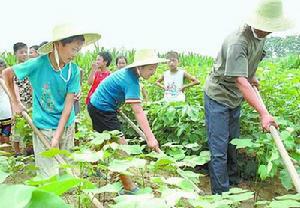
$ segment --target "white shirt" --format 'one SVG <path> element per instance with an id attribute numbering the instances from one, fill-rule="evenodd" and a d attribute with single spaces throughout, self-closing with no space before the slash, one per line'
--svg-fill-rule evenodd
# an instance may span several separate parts
<path id="1" fill-rule="evenodd" d="M 177 71 L 173 72 L 172 72 L 169 70 L 164 72 L 164 85 L 165 89 L 164 96 L 164 100 L 167 102 L 172 102 L 185 101 L 185 95 L 181 90 L 183 86 L 184 77 L 184 73 L 185 73 L 183 69 L 177 68 Z"/>
<path id="2" fill-rule="evenodd" d="M 11 107 L 9 98 L 4 90 L 0 84 L 0 120 L 3 120 L 8 119 L 12 117 Z"/>

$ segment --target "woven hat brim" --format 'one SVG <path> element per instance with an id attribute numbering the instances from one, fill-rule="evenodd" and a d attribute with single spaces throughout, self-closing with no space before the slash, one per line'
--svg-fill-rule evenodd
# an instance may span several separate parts
<path id="1" fill-rule="evenodd" d="M 126 68 L 131 68 L 139 66 L 154 64 L 162 63 L 170 61 L 168 59 L 162 58 L 154 58 L 156 59 L 152 59 L 137 61 L 135 61 L 131 64 L 126 66 Z"/>
<path id="2" fill-rule="evenodd" d="M 84 47 L 94 43 L 100 39 L 101 37 L 101 35 L 97 33 L 86 33 L 82 34 L 75 34 L 71 36 L 79 35 L 83 35 L 85 40 L 83 46 Z M 38 49 L 38 53 L 41 54 L 46 54 L 50 53 L 53 49 L 53 43 L 57 41 L 59 41 L 65 38 L 72 37 L 70 36 L 66 37 L 65 37 L 55 40 L 53 40 L 44 45 Z"/>

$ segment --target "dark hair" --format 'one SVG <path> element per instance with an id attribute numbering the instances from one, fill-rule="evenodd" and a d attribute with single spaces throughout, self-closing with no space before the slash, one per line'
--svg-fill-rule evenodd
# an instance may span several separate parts
<path id="1" fill-rule="evenodd" d="M 37 51 L 39 47 L 38 45 L 34 45 L 32 46 L 28 49 L 32 49 L 32 48 L 36 50 Z"/>
<path id="2" fill-rule="evenodd" d="M 72 36 L 61 40 L 60 41 L 64 47 L 66 44 L 72 43 L 74 41 L 80 41 L 84 42 L 85 40 L 83 35 L 74 35 L 76 36 Z"/>
<path id="3" fill-rule="evenodd" d="M 169 51 L 166 56 L 168 58 L 166 59 L 171 59 L 171 58 L 179 60 L 179 54 L 177 52 L 173 51 Z"/>
<path id="4" fill-rule="evenodd" d="M 14 44 L 13 47 L 14 53 L 15 53 L 20 49 L 27 47 L 28 46 L 24 43 L 22 42 L 18 42 Z"/>
<path id="5" fill-rule="evenodd" d="M 128 61 L 127 58 L 125 56 L 121 55 L 117 57 L 116 60 L 116 66 L 119 60 L 120 59 L 124 59 L 127 65 Z"/>
<path id="6" fill-rule="evenodd" d="M 39 48 L 48 43 L 48 41 L 43 41 L 39 46 Z"/>
<path id="7" fill-rule="evenodd" d="M 5 59 L 0 58 L 0 67 L 2 67 L 6 68 L 7 66 L 5 61 L 3 60 Z"/>
<path id="8" fill-rule="evenodd" d="M 103 57 L 104 61 L 108 62 L 107 63 L 106 65 L 107 67 L 110 66 L 111 60 L 112 62 L 112 57 L 110 53 L 108 52 L 99 52 L 98 55 L 102 57 Z"/>

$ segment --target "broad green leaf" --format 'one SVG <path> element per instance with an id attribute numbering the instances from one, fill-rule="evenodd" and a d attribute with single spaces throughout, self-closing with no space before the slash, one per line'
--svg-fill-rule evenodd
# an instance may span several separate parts
<path id="1" fill-rule="evenodd" d="M 206 163 L 210 160 L 209 152 L 207 151 L 202 151 L 200 154 L 200 156 L 193 155 L 191 156 L 186 156 L 183 161 L 179 162 L 177 162 L 177 163 L 179 167 L 184 166 L 194 167 L 193 168 L 197 165 L 202 165 Z"/>
<path id="2" fill-rule="evenodd" d="M 263 180 L 267 178 L 268 177 L 267 166 L 265 165 L 260 165 L 258 169 L 258 174 L 259 174 L 261 179 Z"/>
<path id="3" fill-rule="evenodd" d="M 160 167 L 167 166 L 175 163 L 176 161 L 172 158 L 168 156 L 165 156 L 160 158 L 155 162 L 155 166 Z"/>
<path id="4" fill-rule="evenodd" d="M 144 168 L 144 167 L 146 164 L 146 160 L 137 158 L 134 158 L 130 160 L 120 160 L 114 159 L 109 165 L 108 169 L 114 172 L 124 173 L 127 169 L 132 168 Z"/>
<path id="5" fill-rule="evenodd" d="M 269 205 L 268 207 L 273 208 L 291 208 L 300 207 L 300 202 L 293 200 L 283 200 L 281 201 L 272 201 Z"/>
<path id="6" fill-rule="evenodd" d="M 116 205 L 112 205 L 113 208 L 169 208 L 169 206 L 167 206 L 163 199 L 155 198 L 154 198 L 153 194 L 141 194 L 137 195 L 127 195 L 119 196 L 114 199 L 116 201 Z"/>
<path id="7" fill-rule="evenodd" d="M 180 169 L 177 170 L 177 171 L 179 175 L 185 178 L 194 179 L 194 178 L 197 179 L 201 176 L 204 176 L 199 174 L 198 174 L 192 171 L 184 171 Z"/>
<path id="8" fill-rule="evenodd" d="M 190 180 L 179 177 L 169 177 L 171 178 L 164 179 L 164 181 L 165 183 L 170 185 L 174 185 L 180 188 L 185 191 L 192 191 L 192 192 L 196 190 L 197 192 L 197 186 L 190 181 Z"/>
<path id="9" fill-rule="evenodd" d="M 62 208 L 70 208 L 70 206 L 66 204 L 65 203 L 60 197 L 52 193 L 45 192 L 40 190 L 34 190 L 32 193 L 32 197 L 30 203 L 25 207 L 28 208 L 55 208 L 53 207 Z"/>
<path id="10" fill-rule="evenodd" d="M 91 140 L 91 144 L 97 145 L 101 145 L 102 144 L 106 141 L 111 139 L 111 137 L 110 133 L 105 133 L 107 132 L 101 133 L 96 132 L 92 135 L 95 137 Z"/>
<path id="11" fill-rule="evenodd" d="M 268 175 L 271 171 L 273 166 L 273 161 L 279 159 L 279 155 L 278 151 L 272 151 L 272 154 L 269 160 L 268 161 L 267 169 L 267 173 Z"/>
<path id="12" fill-rule="evenodd" d="M 196 199 L 198 195 L 196 193 L 184 191 L 179 189 L 169 189 L 165 188 L 162 190 L 160 190 L 161 194 L 161 198 L 165 200 L 169 206 L 174 207 L 179 200 L 183 198 L 186 199 Z"/>
<path id="13" fill-rule="evenodd" d="M 78 178 L 75 178 L 71 176 L 66 176 L 68 175 L 58 178 L 58 180 L 47 184 L 40 187 L 37 189 L 44 191 L 51 192 L 59 196 L 73 188 L 80 186 L 84 186 L 85 188 L 90 187 L 94 187 L 94 185 L 90 182 L 86 180 Z"/>
<path id="14" fill-rule="evenodd" d="M 102 151 L 95 152 L 88 150 L 86 150 L 80 153 L 73 153 L 72 155 L 73 159 L 77 162 L 96 162 L 100 160 L 103 160 L 104 156 L 104 152 Z"/>
<path id="15" fill-rule="evenodd" d="M 183 146 L 186 148 L 191 149 L 193 149 L 199 147 L 199 144 L 197 143 L 190 143 Z"/>
<path id="16" fill-rule="evenodd" d="M 4 151 L 0 151 L 0 155 L 3 156 L 7 156 L 11 155 L 11 153 Z"/>
<path id="17" fill-rule="evenodd" d="M 3 183 L 5 180 L 9 175 L 9 174 L 0 170 L 0 183 Z"/>
<path id="18" fill-rule="evenodd" d="M 28 205 L 32 197 L 32 193 L 35 189 L 34 187 L 22 185 L 9 185 L 1 184 L 0 187 L 1 192 L 0 197 L 1 207 L 6 208 L 22 208 L 27 206 L 25 205 Z"/>
<path id="19" fill-rule="evenodd" d="M 69 156 L 71 155 L 69 151 L 65 150 L 61 150 L 57 148 L 51 148 L 51 149 L 41 152 L 40 155 L 41 155 L 48 158 L 52 158 L 58 155 L 62 155 Z"/>
<path id="20" fill-rule="evenodd" d="M 229 142 L 233 145 L 235 145 L 237 149 L 249 147 L 252 147 L 254 144 L 251 139 L 234 139 Z"/>
<path id="21" fill-rule="evenodd" d="M 280 196 L 275 198 L 277 200 L 288 200 L 286 199 L 300 201 L 300 194 L 295 194 L 293 195 L 289 194 L 289 195 Z"/>
<path id="22" fill-rule="evenodd" d="M 120 149 L 130 155 L 133 155 L 142 154 L 142 150 L 143 148 L 139 145 L 120 145 L 119 148 Z"/>
<path id="23" fill-rule="evenodd" d="M 232 188 L 228 191 L 230 192 L 226 192 L 224 193 L 233 194 L 238 194 L 247 192 L 249 191 L 244 189 L 238 188 Z"/>
<path id="24" fill-rule="evenodd" d="M 122 188 L 122 184 L 120 182 L 116 182 L 118 183 L 108 184 L 107 185 L 100 188 L 90 189 L 84 189 L 83 191 L 87 193 L 95 193 L 93 194 L 99 193 L 103 193 L 107 192 L 112 193 L 118 193 Z"/>
<path id="25" fill-rule="evenodd" d="M 181 148 L 171 148 L 173 149 L 168 149 L 166 152 L 166 153 L 174 158 L 174 159 L 179 160 L 183 159 L 185 156 L 185 151 Z"/>
<path id="26" fill-rule="evenodd" d="M 255 198 L 254 197 L 254 193 L 252 192 L 244 192 L 246 193 L 235 194 L 226 196 L 225 199 L 228 199 L 234 202 L 238 202 L 245 201 L 251 199 Z"/>
<path id="27" fill-rule="evenodd" d="M 286 170 L 287 169 L 284 169 L 280 171 L 280 177 L 281 183 L 287 191 L 288 190 L 289 190 L 293 188 L 293 184 L 289 174 Z"/>

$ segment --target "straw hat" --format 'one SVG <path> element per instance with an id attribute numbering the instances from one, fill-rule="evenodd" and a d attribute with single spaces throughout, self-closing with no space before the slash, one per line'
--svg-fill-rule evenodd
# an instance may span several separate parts
<path id="1" fill-rule="evenodd" d="M 38 49 L 38 53 L 42 54 L 46 54 L 52 51 L 54 42 L 59 41 L 63 39 L 77 35 L 83 35 L 85 40 L 83 46 L 86 46 L 95 42 L 101 38 L 101 35 L 97 33 L 92 33 L 84 31 L 75 26 L 71 24 L 62 24 L 54 27 L 52 36 L 52 40 L 46 44 L 42 46 Z"/>
<path id="2" fill-rule="evenodd" d="M 293 27 L 293 22 L 284 16 L 283 11 L 282 1 L 280 0 L 260 0 L 260 2 L 254 14 L 246 22 L 248 25 L 260 30 L 267 32 L 277 32 L 286 30 L 292 27 Z"/>
<path id="3" fill-rule="evenodd" d="M 154 50 L 150 49 L 143 49 L 136 51 L 136 52 L 134 56 L 134 62 L 131 64 L 126 66 L 126 68 L 131 68 L 139 66 L 154 64 L 163 63 L 161 62 L 166 62 L 169 60 L 164 58 L 159 58 L 157 54 Z"/>

